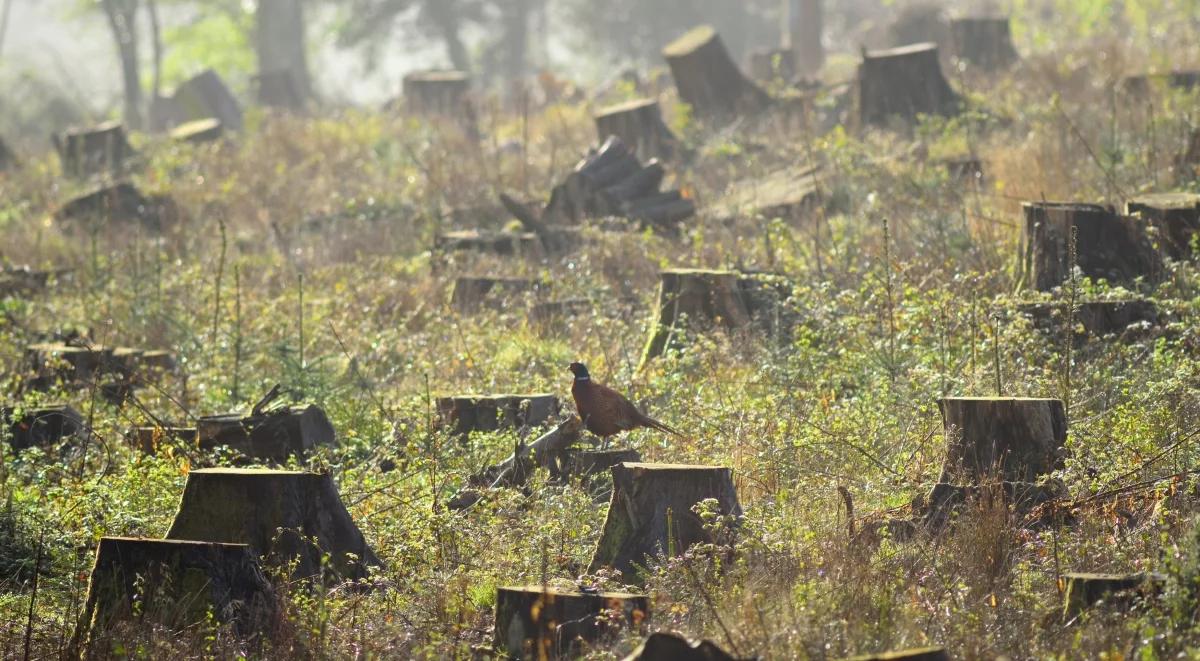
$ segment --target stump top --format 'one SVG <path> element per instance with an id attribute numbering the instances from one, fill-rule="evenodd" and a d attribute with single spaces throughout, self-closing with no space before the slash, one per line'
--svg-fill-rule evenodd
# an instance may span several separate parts
<path id="1" fill-rule="evenodd" d="M 692 53 L 697 49 L 717 37 L 716 30 L 710 25 L 701 25 L 692 29 L 663 48 L 662 53 L 664 57 L 669 58 L 686 56 Z"/>
<path id="2" fill-rule="evenodd" d="M 1023 209 L 1029 209 L 1034 208 L 1078 211 L 1093 212 L 1101 212 L 1106 213 L 1111 212 L 1109 208 L 1099 204 L 1080 202 L 1058 201 L 1028 201 L 1022 203 Z"/>
<path id="3" fill-rule="evenodd" d="M 110 544 L 116 544 L 168 545 L 176 547 L 212 547 L 242 549 L 250 549 L 249 545 L 237 543 L 213 542 L 190 540 L 183 540 L 152 538 L 134 537 L 104 536 L 99 541 L 99 545 Z"/>
<path id="4" fill-rule="evenodd" d="M 1069 581 L 1139 581 L 1147 578 L 1147 574 L 1143 572 L 1131 573 L 1103 573 L 1081 572 L 1068 572 L 1063 574 L 1063 578 Z"/>
<path id="5" fill-rule="evenodd" d="M 465 82 L 469 81 L 469 76 L 466 72 L 455 70 L 434 70 L 432 71 L 419 71 L 406 74 L 404 78 L 407 81 L 438 82 Z"/>
<path id="6" fill-rule="evenodd" d="M 182 140 L 222 128 L 222 122 L 216 118 L 206 118 L 187 122 L 180 125 L 171 130 L 169 134 L 172 139 Z"/>
<path id="7" fill-rule="evenodd" d="M 445 232 L 440 235 L 443 239 L 452 240 L 504 239 L 525 239 L 532 240 L 537 238 L 537 234 L 530 232 L 490 231 L 473 230 L 458 230 Z"/>
<path id="8" fill-rule="evenodd" d="M 98 134 L 118 130 L 123 130 L 123 124 L 118 120 L 111 120 L 93 126 L 85 127 L 72 127 L 65 130 L 62 135 L 66 137 L 82 136 L 92 134 Z"/>
<path id="9" fill-rule="evenodd" d="M 739 272 L 727 270 L 704 269 L 694 268 L 696 269 L 681 268 L 677 269 L 664 269 L 659 275 L 698 276 L 739 276 Z"/>
<path id="10" fill-rule="evenodd" d="M 884 652 L 873 654 L 868 654 L 851 657 L 844 661 L 901 661 L 907 659 L 948 659 L 944 647 L 938 646 L 931 646 L 927 647 Z"/>
<path id="11" fill-rule="evenodd" d="M 436 398 L 438 399 L 469 400 L 489 400 L 512 399 L 531 399 L 556 397 L 551 393 L 527 393 L 523 394 L 513 393 L 479 394 L 471 394 L 458 394 L 441 395 Z"/>
<path id="12" fill-rule="evenodd" d="M 1137 196 L 1131 199 L 1128 205 L 1131 209 L 1135 206 L 1147 207 L 1153 209 L 1171 210 L 1176 209 L 1188 209 L 1200 207 L 1200 194 L 1175 192 L 1171 193 L 1156 193 Z"/>
<path id="13" fill-rule="evenodd" d="M 865 59 L 869 60 L 902 57 L 930 52 L 936 52 L 938 48 L 937 44 L 932 42 L 922 42 L 893 48 L 876 50 L 868 50 L 865 55 Z"/>
<path id="14" fill-rule="evenodd" d="M 973 397 L 946 397 L 938 399 L 939 403 L 952 402 L 991 402 L 995 403 L 1006 402 L 1061 402 L 1061 400 L 1056 398 L 1016 397 Z"/>
<path id="15" fill-rule="evenodd" d="M 190 471 L 189 477 L 193 475 L 206 476 L 251 477 L 295 477 L 310 476 L 319 477 L 323 474 L 304 471 L 292 471 L 256 468 L 204 468 Z"/>
<path id="16" fill-rule="evenodd" d="M 594 597 L 606 599 L 617 599 L 621 600 L 638 599 L 645 599 L 647 595 L 634 593 L 601 591 L 597 592 L 584 592 L 577 589 L 569 589 L 538 585 L 528 585 L 524 586 L 501 586 L 496 589 L 499 591 L 533 594 L 543 594 L 566 597 Z"/>
<path id="17" fill-rule="evenodd" d="M 728 467 L 708 465 L 698 465 L 655 463 L 631 462 L 625 462 L 619 465 L 626 469 L 642 471 L 667 472 L 702 471 L 723 471 L 732 470 Z"/>
<path id="18" fill-rule="evenodd" d="M 659 102 L 655 99 L 649 98 L 642 98 L 606 107 L 599 110 L 594 117 L 601 118 L 650 107 L 657 106 Z"/>

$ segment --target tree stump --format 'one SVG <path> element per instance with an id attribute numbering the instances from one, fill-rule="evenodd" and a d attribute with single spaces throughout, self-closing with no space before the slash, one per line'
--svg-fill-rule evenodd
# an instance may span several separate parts
<path id="1" fill-rule="evenodd" d="M 617 592 L 585 592 L 538 586 L 497 587 L 494 639 L 495 648 L 510 659 L 543 659 L 570 658 L 579 640 L 594 641 L 607 634 L 614 634 L 624 627 L 636 629 L 649 617 L 649 599 L 645 595 Z"/>
<path id="2" fill-rule="evenodd" d="M 888 126 L 896 118 L 906 123 L 914 122 L 920 114 L 950 116 L 959 112 L 960 99 L 946 80 L 940 67 L 937 44 L 922 43 L 892 49 L 866 52 L 858 71 L 859 91 L 859 118 L 863 125 Z"/>
<path id="3" fill-rule="evenodd" d="M 78 129 L 71 129 L 61 134 L 54 134 L 52 138 L 60 159 L 64 174 L 78 178 L 86 178 L 96 174 L 121 172 L 127 163 L 135 154 L 127 139 L 124 127 L 120 122 L 107 122 L 94 127 Z"/>
<path id="4" fill-rule="evenodd" d="M 81 414 L 69 405 L 51 405 L 28 410 L 21 410 L 19 416 L 15 407 L 4 407 L 0 412 L 4 425 L 8 428 L 10 445 L 14 452 L 34 447 L 47 448 L 54 446 L 63 440 L 81 433 L 85 426 Z"/>
<path id="5" fill-rule="evenodd" d="M 943 647 L 920 648 L 861 655 L 848 658 L 844 661 L 951 661 L 950 657 Z"/>
<path id="6" fill-rule="evenodd" d="M 541 287 L 535 280 L 524 278 L 479 277 L 460 277 L 455 280 L 450 302 L 451 308 L 462 314 L 472 314 L 487 308 L 498 310 L 505 308 L 512 298 L 522 294 L 537 293 Z"/>
<path id="7" fill-rule="evenodd" d="M 682 329 L 700 329 L 717 326 L 730 330 L 748 326 L 752 320 L 752 310 L 742 285 L 743 276 L 736 272 L 692 269 L 664 270 L 660 275 L 658 315 L 642 357 L 642 364 L 663 354 L 671 346 L 678 346 L 678 335 Z"/>
<path id="8" fill-rule="evenodd" d="M 543 425 L 558 416 L 561 406 L 557 397 L 551 394 L 498 394 L 494 395 L 462 395 L 437 398 L 436 405 L 441 424 L 455 434 L 468 434 L 475 431 L 488 432 L 503 429 L 516 429 Z"/>
<path id="9" fill-rule="evenodd" d="M 556 459 L 557 467 L 556 471 L 560 479 L 585 478 L 608 473 L 612 467 L 625 463 L 639 463 L 641 459 L 640 453 L 634 449 L 617 449 L 597 450 L 572 448 L 565 451 Z"/>
<path id="10" fill-rule="evenodd" d="M 469 119 L 471 115 L 470 102 L 470 92 L 471 80 L 466 72 L 449 70 L 451 71 L 423 71 L 408 73 L 403 80 L 403 94 L 406 109 L 413 114 L 441 116 L 461 120 Z"/>
<path id="11" fill-rule="evenodd" d="M 952 20 L 949 27 L 953 53 L 958 59 L 985 71 L 997 71 L 1007 68 L 1020 59 L 1012 41 L 1009 17 L 969 17 Z"/>
<path id="12" fill-rule="evenodd" d="M 1144 329 L 1160 328 L 1163 322 L 1155 303 L 1147 298 L 1121 301 L 1085 301 L 1077 304 L 1074 317 L 1077 328 L 1074 332 L 1077 342 L 1085 341 L 1089 337 L 1124 336 L 1131 331 L 1140 331 Z M 1037 328 L 1060 335 L 1068 320 L 1067 305 L 1059 303 L 1022 304 L 1018 311 L 1030 317 Z"/>
<path id="13" fill-rule="evenodd" d="M 618 136 L 640 159 L 672 159 L 678 148 L 678 140 L 663 120 L 658 101 L 653 99 L 640 99 L 602 109 L 594 117 L 598 138 L 604 140 L 611 135 Z"/>
<path id="14" fill-rule="evenodd" d="M 742 512 L 733 482 L 731 469 L 722 467 L 640 463 L 624 463 L 611 468 L 614 488 L 604 527 L 589 566 L 588 573 L 594 573 L 602 567 L 618 569 L 628 581 L 634 578 L 637 568 L 646 564 L 648 558 L 661 553 L 670 556 L 681 554 L 694 544 L 713 541 L 692 509 L 695 504 L 710 498 L 718 500 L 720 514 L 740 517 Z"/>
<path id="15" fill-rule="evenodd" d="M 183 124 L 198 120 L 215 119 L 223 129 L 239 133 L 243 127 L 243 114 L 240 104 L 218 74 L 210 68 L 178 85 L 172 96 L 175 106 L 180 111 L 175 124 Z"/>
<path id="16" fill-rule="evenodd" d="M 108 632 L 122 621 L 149 620 L 178 632 L 207 623 L 211 614 L 220 623 L 232 623 L 239 636 L 254 637 L 268 632 L 279 613 L 274 588 L 265 576 L 249 546 L 241 544 L 103 537 L 98 544 L 84 608 L 72 647 L 102 657 L 107 656 Z M 113 642 L 119 642 L 119 634 L 114 634 Z"/>
<path id="17" fill-rule="evenodd" d="M 738 661 L 738 659 L 725 651 L 711 641 L 705 640 L 694 642 L 675 634 L 663 632 L 656 632 L 647 637 L 634 652 L 624 658 L 623 661 Z"/>
<path id="18" fill-rule="evenodd" d="M 1126 202 L 1126 211 L 1127 215 L 1140 217 L 1150 221 L 1153 226 L 1157 228 L 1159 240 L 1166 254 L 1176 260 L 1190 259 L 1193 253 L 1192 246 L 1193 237 L 1200 231 L 1200 195 L 1188 193 L 1162 193 L 1138 196 Z"/>
<path id="19" fill-rule="evenodd" d="M 1102 601 L 1121 609 L 1128 608 L 1135 600 L 1147 598 L 1161 592 L 1166 579 L 1160 575 L 1143 572 L 1128 574 L 1078 573 L 1069 573 L 1062 575 L 1066 585 L 1064 597 L 1063 619 L 1072 619 Z"/>
<path id="20" fill-rule="evenodd" d="M 1069 242 L 1073 226 L 1077 232 L 1077 265 L 1083 275 L 1096 279 L 1104 279 L 1114 284 L 1130 284 L 1138 278 L 1155 283 L 1163 273 L 1162 259 L 1149 238 L 1149 221 L 1117 215 L 1111 208 L 1088 204 L 1045 202 L 1028 202 L 1023 204 L 1026 222 L 1023 237 L 1024 263 L 1027 282 L 1036 290 L 1048 291 L 1064 283 L 1070 272 Z"/>
<path id="21" fill-rule="evenodd" d="M 445 232 L 438 235 L 435 240 L 435 249 L 442 253 L 457 252 L 474 252 L 507 256 L 535 256 L 539 254 L 541 242 L 536 234 L 531 232 L 492 232 L 480 230 L 466 230 Z"/>
<path id="22" fill-rule="evenodd" d="M 75 222 L 93 229 L 121 223 L 138 223 L 147 228 L 157 231 L 179 219 L 181 212 L 173 200 L 166 196 L 146 196 L 130 183 L 118 183 L 103 187 L 70 200 L 55 212 L 54 217 L 57 222 Z"/>
<path id="23" fill-rule="evenodd" d="M 184 427 L 169 425 L 165 426 L 150 426 L 136 427 L 130 435 L 130 441 L 144 453 L 148 455 L 156 455 L 159 448 L 172 443 L 178 443 L 191 447 L 198 447 L 198 436 L 196 427 Z"/>
<path id="24" fill-rule="evenodd" d="M 343 504 L 330 474 L 254 469 L 202 469 L 190 471 L 180 505 L 166 538 L 250 545 L 258 554 L 281 566 L 295 562 L 294 578 L 313 578 L 328 573 L 343 579 L 357 579 L 367 576 L 367 567 L 382 566 Z M 322 559 L 327 553 L 330 558 L 324 568 Z"/>
<path id="25" fill-rule="evenodd" d="M 315 405 L 285 407 L 246 416 L 234 414 L 201 417 L 197 422 L 197 443 L 201 450 L 211 450 L 224 445 L 251 459 L 283 463 L 293 456 L 303 458 L 318 446 L 330 446 L 336 444 L 336 432 L 324 411 Z"/>
<path id="26" fill-rule="evenodd" d="M 293 72 L 289 69 L 276 70 L 260 72 L 255 78 L 257 92 L 256 97 L 259 104 L 264 107 L 290 111 L 303 111 L 306 105 L 302 89 Z"/>
<path id="27" fill-rule="evenodd" d="M 183 142 L 198 144 L 220 140 L 224 133 L 224 127 L 219 120 L 212 118 L 191 121 L 181 124 L 170 130 L 169 137 L 176 142 Z"/>
<path id="28" fill-rule="evenodd" d="M 718 34 L 711 26 L 703 25 L 693 29 L 664 48 L 663 55 L 668 64 L 681 100 L 690 105 L 697 117 L 714 120 L 728 120 L 740 115 L 761 112 L 770 102 L 770 97 L 759 87 L 743 75 L 729 54 Z"/>
<path id="29" fill-rule="evenodd" d="M 16 154 L 11 150 L 2 138 L 0 138 L 0 173 L 15 169 L 19 164 Z"/>
<path id="30" fill-rule="evenodd" d="M 40 378 L 74 383 L 89 382 L 98 374 L 112 371 L 116 365 L 113 348 L 92 346 L 84 347 L 52 342 L 33 344 L 26 348 L 26 359 L 36 375 Z"/>

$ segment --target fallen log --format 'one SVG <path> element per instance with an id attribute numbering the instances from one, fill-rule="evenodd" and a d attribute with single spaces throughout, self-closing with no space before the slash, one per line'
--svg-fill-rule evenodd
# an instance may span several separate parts
<path id="1" fill-rule="evenodd" d="M 528 445 L 521 442 L 505 460 L 479 472 L 468 480 L 468 486 L 461 490 L 448 504 L 450 509 L 459 510 L 468 508 L 482 497 L 481 489 L 492 489 L 504 486 L 520 485 L 535 465 L 550 469 L 561 453 L 582 437 L 583 423 L 577 416 L 572 416 Z"/>

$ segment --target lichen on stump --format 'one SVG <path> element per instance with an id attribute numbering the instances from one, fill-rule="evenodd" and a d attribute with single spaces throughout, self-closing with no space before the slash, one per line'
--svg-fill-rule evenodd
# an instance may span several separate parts
<path id="1" fill-rule="evenodd" d="M 757 113 L 770 104 L 770 96 L 744 75 L 730 56 L 717 32 L 710 25 L 697 26 L 664 48 L 663 55 L 668 64 L 681 100 L 691 106 L 696 116 L 707 119 L 728 120 L 740 115 Z"/>
<path id="2" fill-rule="evenodd" d="M 858 72 L 859 94 L 859 117 L 862 124 L 888 126 L 895 118 L 905 122 L 914 122 L 919 115 L 935 115 L 950 116 L 958 113 L 962 101 L 946 80 L 940 66 L 937 46 L 932 43 L 922 43 L 886 50 L 865 52 Z"/>
<path id="3" fill-rule="evenodd" d="M 1025 223 L 1023 238 L 1023 269 L 1029 286 L 1040 291 L 1048 291 L 1063 284 L 1070 272 L 1070 240 L 1072 228 L 1076 228 L 1076 263 L 1082 274 L 1094 279 L 1104 279 L 1113 284 L 1127 285 L 1140 278 L 1148 282 L 1158 282 L 1164 271 L 1161 257 L 1150 240 L 1148 220 L 1118 215 L 1111 208 L 1094 204 L 1051 202 L 1028 202 L 1023 204 Z"/>
<path id="4" fill-rule="evenodd" d="M 594 573 L 602 567 L 610 567 L 621 571 L 628 581 L 634 577 L 639 566 L 645 566 L 647 558 L 661 554 L 681 554 L 694 544 L 714 541 L 700 519 L 692 510 L 696 504 L 707 499 L 716 499 L 720 514 L 740 517 L 742 512 L 729 467 L 641 463 L 624 463 L 611 468 L 614 488 L 604 527 L 589 566 L 589 573 Z"/>
<path id="5" fill-rule="evenodd" d="M 546 424 L 559 413 L 561 406 L 558 398 L 551 394 L 531 394 L 460 395 L 437 397 L 436 406 L 441 424 L 455 434 L 466 434 L 477 431 L 487 432 L 503 429 L 518 429 Z"/>
<path id="6" fill-rule="evenodd" d="M 525 659 L 568 658 L 574 654 L 579 641 L 592 642 L 608 634 L 616 634 L 623 627 L 636 628 L 649 617 L 649 601 L 646 595 L 617 592 L 585 592 L 539 586 L 497 587 L 494 638 L 495 647 L 508 658 Z"/>
<path id="7" fill-rule="evenodd" d="M 243 544 L 228 544 L 194 541 L 104 537 L 99 541 L 83 612 L 72 646 L 76 651 L 103 657 L 110 651 L 105 648 L 111 630 L 122 622 L 132 620 L 151 621 L 175 631 L 182 631 L 208 622 L 210 614 L 220 623 L 231 623 L 238 636 L 253 637 L 268 634 L 278 614 L 276 596 L 250 548 Z"/>
<path id="8" fill-rule="evenodd" d="M 210 450 L 224 446 L 234 450 L 249 458 L 282 463 L 293 457 L 303 458 L 317 447 L 335 445 L 336 434 L 331 422 L 320 407 L 311 405 L 287 406 L 247 415 L 235 414 L 200 417 L 197 422 L 197 441 L 199 449 Z"/>
<path id="9" fill-rule="evenodd" d="M 365 577 L 368 567 L 381 565 L 343 504 L 330 475 L 305 472 L 252 469 L 201 469 L 190 472 L 173 524 L 165 537 L 169 539 L 185 539 L 229 543 L 249 544 L 255 551 L 275 564 L 295 563 L 295 578 L 317 577 L 323 574 L 352 579 Z M 322 568 L 322 556 L 329 554 L 329 564 Z"/>
<path id="10" fill-rule="evenodd" d="M 1137 196 L 1126 202 L 1126 213 L 1131 216 L 1137 216 L 1147 219 L 1158 231 L 1159 242 L 1166 254 L 1174 259 L 1179 260 L 1191 258 L 1193 254 L 1192 245 L 1193 238 L 1200 232 L 1200 195 L 1191 193 L 1160 193 Z"/>

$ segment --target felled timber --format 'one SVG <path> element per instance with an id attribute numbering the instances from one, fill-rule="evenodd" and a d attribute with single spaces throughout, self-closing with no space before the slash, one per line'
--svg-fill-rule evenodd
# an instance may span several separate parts
<path id="1" fill-rule="evenodd" d="M 1019 56 L 1013 44 L 1009 18 L 1001 16 L 991 17 L 976 16 L 951 20 L 949 27 L 953 55 L 961 61 L 985 71 L 998 71 L 1009 67 L 1019 61 Z"/>
<path id="2" fill-rule="evenodd" d="M 0 407 L 0 420 L 7 428 L 10 447 L 15 451 L 36 447 L 48 449 L 68 438 L 81 434 L 85 427 L 81 414 L 69 405 L 51 405 L 27 409 L 19 409 L 15 407 Z"/>
<path id="3" fill-rule="evenodd" d="M 663 120 L 658 101 L 653 99 L 639 99 L 604 108 L 597 112 L 594 119 L 597 130 L 598 139 L 602 141 L 613 135 L 618 137 L 641 159 L 659 159 L 668 160 L 674 157 L 679 149 L 679 141 Z"/>
<path id="4" fill-rule="evenodd" d="M 706 640 L 692 641 L 682 636 L 665 632 L 656 632 L 647 637 L 631 654 L 625 657 L 622 661 L 740 661 L 736 658 L 711 641 Z"/>
<path id="5" fill-rule="evenodd" d="M 1126 202 L 1126 214 L 1147 219 L 1158 231 L 1158 241 L 1167 255 L 1176 260 L 1190 259 L 1193 255 L 1192 244 L 1194 238 L 1200 231 L 1200 195 L 1191 193 L 1160 193 L 1137 196 Z"/>
<path id="6" fill-rule="evenodd" d="M 864 125 L 888 126 L 898 120 L 903 123 L 912 123 L 921 115 L 935 115 L 950 116 L 959 113 L 961 100 L 945 79 L 939 62 L 938 45 L 931 43 L 921 43 L 892 49 L 864 52 L 858 72 L 859 91 L 858 100 L 860 122 Z"/>
<path id="7" fill-rule="evenodd" d="M 1071 619 L 1096 606 L 1102 602 L 1115 609 L 1125 610 L 1136 601 L 1151 598 L 1159 594 L 1165 586 L 1166 579 L 1163 575 L 1144 572 L 1125 574 L 1099 573 L 1066 573 L 1062 577 L 1066 587 L 1064 594 L 1063 619 Z"/>
<path id="8" fill-rule="evenodd" d="M 669 67 L 681 100 L 691 106 L 696 116 L 707 120 L 728 121 L 737 116 L 758 113 L 770 104 L 770 96 L 744 75 L 730 56 L 717 32 L 711 26 L 703 25 L 691 30 L 664 48 L 663 55 Z"/>
<path id="9" fill-rule="evenodd" d="M 1039 291 L 1048 291 L 1063 284 L 1070 272 L 1070 239 L 1073 227 L 1077 229 L 1076 250 L 1076 263 L 1083 275 L 1096 279 L 1104 279 L 1113 284 L 1130 285 L 1140 278 L 1149 283 L 1157 282 L 1163 274 L 1162 258 L 1150 240 L 1149 221 L 1117 214 L 1109 207 L 1090 204 L 1053 202 L 1026 202 L 1023 206 L 1026 221 L 1023 234 L 1024 266 L 1028 285 Z"/>
<path id="10" fill-rule="evenodd" d="M 202 450 L 210 450 L 220 447 L 227 447 L 250 459 L 282 463 L 291 457 L 304 458 L 318 447 L 335 445 L 336 433 L 326 414 L 319 406 L 311 405 L 287 406 L 253 412 L 248 415 L 234 414 L 200 417 L 197 421 L 197 445 Z"/>
<path id="11" fill-rule="evenodd" d="M 558 397 L 552 394 L 496 394 L 492 395 L 460 395 L 439 397 L 435 402 L 441 424 L 455 434 L 467 434 L 471 432 L 486 432 L 504 429 L 518 429 L 542 425 L 558 415 L 561 407 Z"/>
<path id="12" fill-rule="evenodd" d="M 606 635 L 615 635 L 623 629 L 636 629 L 649 618 L 649 600 L 646 595 L 630 593 L 570 590 L 539 586 L 497 587 L 494 638 L 495 649 L 509 659 L 548 659 L 573 658 L 580 643 L 594 641 Z"/>

